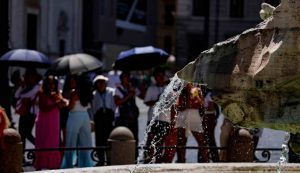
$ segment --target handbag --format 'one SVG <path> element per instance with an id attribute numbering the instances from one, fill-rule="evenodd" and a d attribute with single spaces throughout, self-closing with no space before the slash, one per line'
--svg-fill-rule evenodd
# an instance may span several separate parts
<path id="1" fill-rule="evenodd" d="M 17 105 L 16 109 L 16 113 L 20 115 L 22 115 L 29 114 L 30 112 L 30 111 L 32 104 L 32 100 L 29 98 L 22 98 L 20 101 L 19 105 Z"/>

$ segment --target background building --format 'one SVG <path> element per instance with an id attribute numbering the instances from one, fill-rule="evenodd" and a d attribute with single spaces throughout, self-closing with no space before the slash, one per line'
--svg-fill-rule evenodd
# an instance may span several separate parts
<path id="1" fill-rule="evenodd" d="M 8 41 L 9 43 L 9 22 L 8 18 L 9 14 L 8 12 L 9 6 L 9 0 L 1 0 L 0 3 L 0 56 L 9 50 Z M 0 64 L 0 105 L 5 109 L 8 116 L 11 120 L 10 101 L 11 96 L 10 89 L 8 83 L 8 67 Z"/>
<path id="2" fill-rule="evenodd" d="M 52 59 L 59 57 L 60 55 L 82 51 L 81 46 L 82 29 L 81 22 L 82 0 L 10 0 L 10 48 L 26 48 L 39 50 L 47 55 Z"/>
<path id="3" fill-rule="evenodd" d="M 9 17 L 10 21 L 9 48 L 25 48 L 36 49 L 46 54 L 52 59 L 59 57 L 65 54 L 84 52 L 91 54 L 104 61 L 104 69 L 109 70 L 116 57 L 122 51 L 137 46 L 141 46 L 152 45 L 164 49 L 169 53 L 175 55 L 178 68 L 180 68 L 197 57 L 199 53 L 216 43 L 224 40 L 258 24 L 261 20 L 259 17 L 260 5 L 264 0 L 254 0 L 249 1 L 245 0 L 9 0 Z M 278 5 L 280 0 L 265 0 L 265 1 L 274 5 Z"/>
<path id="4" fill-rule="evenodd" d="M 101 56 L 107 70 L 110 69 L 112 64 L 119 53 L 124 50 L 137 46 L 155 45 L 156 37 L 156 28 L 158 20 L 157 4 L 158 0 L 113 0 L 85 0 L 83 4 L 83 46 L 84 51 Z"/>
<path id="5" fill-rule="evenodd" d="M 182 66 L 195 59 L 203 51 L 220 41 L 226 40 L 226 39 L 238 34 L 245 30 L 256 26 L 261 20 L 259 16 L 260 6 L 263 0 L 188 0 L 177 0 L 177 45 L 176 49 L 177 63 L 178 66 Z M 279 4 L 280 0 L 266 0 L 266 2 L 276 6 Z"/>

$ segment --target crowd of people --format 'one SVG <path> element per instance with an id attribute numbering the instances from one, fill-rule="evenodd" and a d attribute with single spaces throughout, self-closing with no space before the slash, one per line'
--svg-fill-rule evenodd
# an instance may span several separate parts
<path id="1" fill-rule="evenodd" d="M 139 127 L 138 121 L 139 115 L 139 109 L 136 103 L 137 96 L 149 107 L 147 124 L 153 121 L 147 134 L 146 149 L 143 154 L 144 163 L 168 163 L 172 162 L 177 152 L 177 162 L 182 163 L 186 162 L 186 154 L 185 147 L 190 132 L 197 142 L 199 147 L 198 152 L 198 162 L 207 162 L 230 161 L 226 151 L 220 152 L 216 149 L 216 145 L 214 133 L 218 117 L 221 111 L 220 107 L 214 103 L 211 97 L 212 91 L 205 86 L 189 83 L 185 86 L 176 102 L 167 113 L 165 112 L 161 115 L 155 115 L 154 108 L 169 82 L 163 68 L 155 68 L 151 74 L 153 78 L 146 77 L 152 81 L 132 81 L 131 73 L 114 70 L 105 75 L 98 74 L 92 79 L 87 75 L 67 75 L 62 87 L 57 77 L 51 75 L 43 76 L 33 69 L 27 69 L 24 74 L 24 79 L 19 75 L 14 76 L 15 90 L 14 99 L 14 106 L 16 113 L 20 115 L 18 129 L 25 149 L 26 139 L 34 145 L 36 149 L 67 147 L 65 148 L 82 147 L 92 147 L 92 131 L 95 131 L 95 146 L 107 146 L 107 140 L 114 127 L 124 126 L 130 129 L 135 138 L 137 147 L 139 141 L 138 137 Z M 65 168 L 94 166 L 90 156 L 91 150 L 80 150 L 76 152 L 71 150 L 61 151 L 36 151 L 34 166 L 36 170 Z M 234 129 L 229 126 L 229 120 L 225 120 L 222 127 L 221 142 L 222 147 L 227 147 L 230 143 Z M 105 150 L 98 149 L 97 154 L 99 161 L 98 166 L 102 166 L 107 156 Z M 177 149 L 172 148 L 163 148 L 160 146 L 176 146 Z M 32 129 L 35 124 L 35 135 L 32 134 Z M 253 135 L 249 134 L 251 140 Z"/>

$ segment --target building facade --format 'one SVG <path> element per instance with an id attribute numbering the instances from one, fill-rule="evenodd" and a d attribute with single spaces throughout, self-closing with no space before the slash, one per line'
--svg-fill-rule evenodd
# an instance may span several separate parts
<path id="1" fill-rule="evenodd" d="M 81 45 L 82 29 L 81 21 L 82 1 L 80 0 L 10 0 L 10 48 L 25 48 L 38 50 L 44 53 L 53 59 L 63 55 L 82 51 Z"/>
<path id="2" fill-rule="evenodd" d="M 177 63 L 178 66 L 183 66 L 189 62 L 194 60 L 200 53 L 217 43 L 240 33 L 245 30 L 256 26 L 260 22 L 262 21 L 259 16 L 259 12 L 261 8 L 261 4 L 264 0 L 250 0 L 252 1 L 244 0 L 177 0 L 177 45 L 176 49 Z M 279 5 L 279 0 L 266 0 L 266 2 L 275 5 Z"/>
<path id="3" fill-rule="evenodd" d="M 155 45 L 156 39 L 156 29 L 158 16 L 157 7 L 158 0 L 88 0 L 84 0 L 83 7 L 83 47 L 84 51 L 101 56 L 106 69 L 110 69 L 112 64 L 115 60 L 120 52 L 136 46 L 140 46 Z"/>
<path id="4" fill-rule="evenodd" d="M 157 32 L 156 37 L 156 46 L 163 49 L 170 54 L 174 55 L 175 51 L 176 39 L 176 0 L 160 0 L 157 7 L 158 11 L 158 23 L 156 31 Z"/>
<path id="5" fill-rule="evenodd" d="M 103 61 L 104 65 L 104 69 L 111 69 L 111 66 L 120 52 L 133 47 L 152 45 L 163 49 L 176 57 L 177 65 L 180 68 L 197 57 L 199 53 L 216 43 L 224 40 L 258 24 L 261 20 L 259 17 L 260 5 L 264 0 L 254 0 L 249 1 L 245 0 L 10 0 L 9 3 L 9 48 L 27 48 L 39 50 L 47 55 L 53 60 L 65 54 L 84 52 L 91 54 Z M 274 5 L 278 4 L 280 0 L 265 0 L 265 1 Z"/>
<path id="6" fill-rule="evenodd" d="M 129 1 L 125 0 L 9 0 L 10 22 L 10 48 L 26 48 L 38 50 L 48 55 L 52 60 L 65 54 L 84 52 L 91 54 L 102 60 L 105 66 L 109 69 L 120 51 L 136 46 L 155 45 L 156 39 L 157 22 L 158 17 L 157 6 L 157 1 L 133 0 Z"/>

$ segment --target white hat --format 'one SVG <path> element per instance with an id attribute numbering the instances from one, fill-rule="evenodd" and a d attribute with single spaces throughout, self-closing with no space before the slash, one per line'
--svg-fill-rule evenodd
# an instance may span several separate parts
<path id="1" fill-rule="evenodd" d="M 108 80 L 108 78 L 102 75 L 98 75 L 94 78 L 93 82 L 94 84 L 99 80 L 109 81 Z"/>

